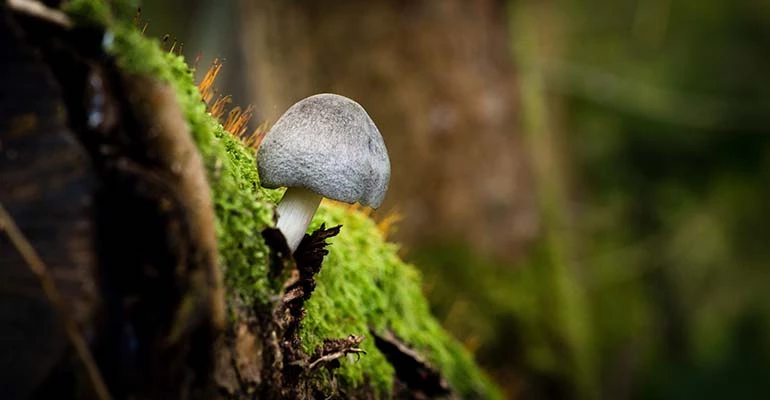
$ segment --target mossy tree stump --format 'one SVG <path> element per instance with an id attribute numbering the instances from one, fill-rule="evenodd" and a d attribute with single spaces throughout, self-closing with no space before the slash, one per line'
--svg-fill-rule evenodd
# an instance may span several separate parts
<path id="1" fill-rule="evenodd" d="M 159 398 L 265 398 L 494 397 L 496 393 L 466 354 L 431 317 L 415 270 L 398 259 L 395 246 L 387 244 L 367 216 L 333 205 L 322 205 L 315 222 L 316 232 L 306 237 L 293 257 L 273 225 L 274 204 L 280 193 L 259 188 L 252 151 L 228 133 L 207 112 L 184 61 L 143 37 L 130 22 L 132 7 L 93 0 L 68 1 L 66 12 L 30 0 L 0 4 L 0 169 L 0 271 L 2 370 L 9 372 L 0 383 L 0 391 L 11 398 L 106 398 Z"/>

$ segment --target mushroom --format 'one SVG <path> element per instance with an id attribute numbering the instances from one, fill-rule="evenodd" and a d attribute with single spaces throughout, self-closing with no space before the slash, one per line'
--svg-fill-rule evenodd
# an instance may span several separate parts
<path id="1" fill-rule="evenodd" d="M 363 107 L 351 99 L 335 94 L 317 94 L 304 99 L 291 106 L 278 120 L 262 140 L 257 153 L 257 165 L 262 186 L 269 188 L 288 187 L 277 207 L 278 218 L 277 227 L 283 234 L 292 253 L 298 247 L 323 197 L 352 204 L 357 202 L 375 208 L 379 207 L 387 189 L 390 177 L 390 161 L 381 134 Z"/>

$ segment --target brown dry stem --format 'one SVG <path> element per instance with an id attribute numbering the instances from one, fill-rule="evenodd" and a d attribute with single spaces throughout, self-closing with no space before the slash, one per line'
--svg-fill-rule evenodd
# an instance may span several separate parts
<path id="1" fill-rule="evenodd" d="M 346 338 L 338 339 L 325 339 L 323 345 L 317 347 L 314 355 L 310 360 L 307 370 L 311 372 L 324 365 L 330 368 L 335 368 L 339 367 L 338 359 L 350 354 L 366 354 L 366 351 L 357 347 L 364 341 L 364 336 L 351 335 Z"/>

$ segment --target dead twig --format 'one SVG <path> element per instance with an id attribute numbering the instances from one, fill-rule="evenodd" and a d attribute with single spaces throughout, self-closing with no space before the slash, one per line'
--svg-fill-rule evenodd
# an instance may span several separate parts
<path id="1" fill-rule="evenodd" d="M 322 363 L 327 363 L 334 360 L 338 359 L 349 354 L 361 354 L 359 353 L 367 354 L 363 349 L 355 348 L 350 349 L 345 349 L 331 354 L 325 355 L 316 360 L 309 364 L 308 368 L 309 372 L 314 370 Z"/>
<path id="2" fill-rule="evenodd" d="M 51 303 L 57 310 L 62 320 L 68 337 L 85 367 L 97 396 L 101 400 L 109 400 L 111 396 L 85 340 L 79 330 L 75 321 L 69 313 L 48 269 L 33 247 L 20 230 L 4 207 L 0 203 L 0 231 L 5 231 L 12 244 L 17 250 L 31 270 L 39 280 L 42 288 Z"/>
<path id="3" fill-rule="evenodd" d="M 351 335 L 343 339 L 328 339 L 324 340 L 324 344 L 318 347 L 307 368 L 307 372 L 311 372 L 321 365 L 330 363 L 349 354 L 367 354 L 364 350 L 357 347 L 364 340 L 364 336 Z"/>

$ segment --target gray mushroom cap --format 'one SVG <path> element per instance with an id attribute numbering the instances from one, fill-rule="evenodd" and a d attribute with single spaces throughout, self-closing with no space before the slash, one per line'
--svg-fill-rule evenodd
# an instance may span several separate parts
<path id="1" fill-rule="evenodd" d="M 302 187 L 330 199 L 351 203 L 359 202 L 376 208 L 381 204 L 388 187 L 390 176 L 390 161 L 381 134 L 363 107 L 351 99 L 335 94 L 317 94 L 301 100 L 287 110 L 264 137 L 257 152 L 257 165 L 262 185 L 267 188 L 290 187 Z"/>

